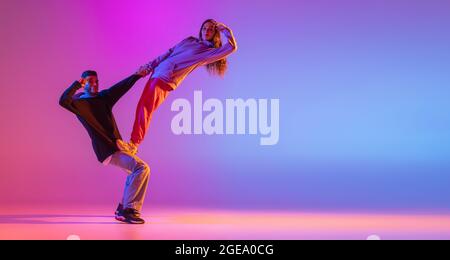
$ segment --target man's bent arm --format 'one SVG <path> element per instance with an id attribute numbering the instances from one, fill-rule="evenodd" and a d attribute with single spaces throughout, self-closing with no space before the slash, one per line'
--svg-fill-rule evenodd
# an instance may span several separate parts
<path id="1" fill-rule="evenodd" d="M 74 113 L 77 113 L 77 109 L 73 106 L 73 97 L 75 94 L 82 86 L 79 81 L 75 81 L 62 95 L 60 98 L 59 103 L 61 106 Z"/>

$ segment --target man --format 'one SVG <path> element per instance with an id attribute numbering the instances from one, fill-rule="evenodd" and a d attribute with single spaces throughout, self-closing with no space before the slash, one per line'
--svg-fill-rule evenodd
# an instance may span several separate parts
<path id="1" fill-rule="evenodd" d="M 79 120 L 87 131 L 92 141 L 93 148 L 98 160 L 105 165 L 111 164 L 124 170 L 129 174 L 126 181 L 122 203 L 120 203 L 116 211 L 115 218 L 119 221 L 132 224 L 144 224 L 145 222 L 140 215 L 144 200 L 148 184 L 150 173 L 150 168 L 145 162 L 136 156 L 119 150 L 116 145 L 116 140 L 121 140 L 121 136 L 118 129 L 112 110 L 114 106 L 121 97 L 126 94 L 139 79 L 146 76 L 151 72 L 142 66 L 136 73 L 120 82 L 108 89 L 99 92 L 99 85 L 98 76 L 95 71 L 85 71 L 79 81 L 75 81 L 62 95 L 59 102 L 60 105 L 76 115 Z M 76 95 L 77 90 L 84 88 L 84 92 Z"/>

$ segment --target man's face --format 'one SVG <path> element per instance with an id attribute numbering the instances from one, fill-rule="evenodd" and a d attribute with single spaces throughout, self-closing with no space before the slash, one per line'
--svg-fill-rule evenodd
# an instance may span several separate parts
<path id="1" fill-rule="evenodd" d="M 85 78 L 86 82 L 84 90 L 86 94 L 95 95 L 99 94 L 98 93 L 99 87 L 99 82 L 97 76 L 89 76 Z"/>

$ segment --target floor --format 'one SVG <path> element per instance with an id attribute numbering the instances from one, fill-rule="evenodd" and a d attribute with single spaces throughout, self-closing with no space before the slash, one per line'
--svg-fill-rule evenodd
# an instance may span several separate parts
<path id="1" fill-rule="evenodd" d="M 178 240 L 265 240 L 304 239 L 353 239 L 357 240 L 418 239 L 450 239 L 450 215 L 373 214 L 339 213 L 327 213 L 247 211 L 232 211 L 189 209 L 153 209 L 143 213 L 148 223 L 144 225 L 135 226 L 118 223 L 111 217 L 111 209 L 101 208 L 86 208 L 80 207 L 44 209 L 33 207 L 16 207 L 7 209 L 0 209 L 0 239 L 28 239 L 39 240 L 43 239 L 70 240 L 115 239 Z"/>

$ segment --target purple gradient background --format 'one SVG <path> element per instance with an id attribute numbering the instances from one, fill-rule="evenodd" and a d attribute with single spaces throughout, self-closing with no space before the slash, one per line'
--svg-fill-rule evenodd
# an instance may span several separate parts
<path id="1" fill-rule="evenodd" d="M 0 73 L 1 77 L 0 114 L 2 121 L 0 132 L 0 201 L 2 205 L 35 204 L 114 204 L 121 196 L 124 175 L 118 170 L 97 164 L 86 132 L 75 118 L 57 105 L 58 97 L 86 68 L 99 71 L 101 87 L 107 87 L 120 80 L 185 37 L 197 34 L 202 21 L 212 17 L 229 25 L 235 33 L 239 46 L 238 52 L 229 58 L 230 70 L 224 80 L 208 76 L 204 69 L 195 71 L 158 111 L 139 155 L 151 165 L 152 173 L 147 207 L 161 205 L 218 208 L 240 208 L 380 211 L 385 210 L 448 211 L 450 203 L 450 102 L 450 1 L 387 0 L 367 1 L 352 0 L 286 1 L 196 1 L 1 0 L 0 5 Z M 205 98 L 279 98 L 281 105 L 281 123 L 280 144 L 272 147 L 261 147 L 257 136 L 174 136 L 170 129 L 172 101 L 177 98 L 193 98 L 193 90 L 202 90 Z M 136 104 L 145 82 L 141 81 L 114 109 L 123 137 L 130 136 Z"/>

